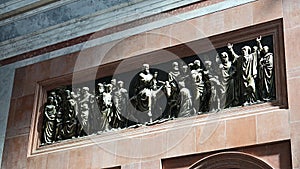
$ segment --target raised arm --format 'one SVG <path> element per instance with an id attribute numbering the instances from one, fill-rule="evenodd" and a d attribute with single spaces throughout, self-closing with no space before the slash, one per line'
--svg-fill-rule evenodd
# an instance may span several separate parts
<path id="1" fill-rule="evenodd" d="M 234 52 L 233 48 L 233 44 L 229 43 L 228 42 L 227 46 L 230 51 L 234 57 L 233 63 L 234 62 L 235 62 L 238 57 L 239 59 L 239 56 Z"/>
<path id="2" fill-rule="evenodd" d="M 260 52 L 261 51 L 263 50 L 263 47 L 261 43 L 261 38 L 263 37 L 259 36 L 260 37 L 256 38 L 257 44 Z"/>

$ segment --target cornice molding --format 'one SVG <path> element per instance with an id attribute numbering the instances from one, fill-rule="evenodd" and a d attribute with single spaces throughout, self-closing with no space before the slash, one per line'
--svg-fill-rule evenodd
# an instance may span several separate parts
<path id="1" fill-rule="evenodd" d="M 111 27 L 129 22 L 143 18 L 183 6 L 199 1 L 200 0 L 174 0 L 170 1 L 158 0 L 146 0 L 133 4 L 124 4 L 117 7 L 113 7 L 113 10 L 107 9 L 103 11 L 99 11 L 90 15 L 81 17 L 82 18 L 76 18 L 63 23 L 52 26 L 29 34 L 4 41 L 0 43 L 0 50 L 3 51 L 0 60 L 4 59 L 26 52 L 53 44 L 68 40 L 77 37 Z"/>
<path id="2" fill-rule="evenodd" d="M 0 14 L 0 42 L 42 30 L 55 25 L 63 23 L 76 18 L 79 19 L 82 17 L 92 15 L 99 12 L 102 13 L 115 10 L 124 7 L 143 1 L 144 0 L 94 0 L 90 1 L 70 0 L 44 0 L 34 4 L 26 6 L 10 13 Z M 10 8 L 6 7 L 5 9 Z"/>
<path id="3" fill-rule="evenodd" d="M 12 39 L 6 41 L 0 42 L 0 51 L 2 51 L 2 55 L 0 56 L 0 60 L 6 59 L 17 55 L 37 49 L 68 40 L 105 29 L 126 23 L 157 14 L 183 6 L 199 1 L 200 0 L 174 0 L 170 1 L 158 0 L 145 0 L 138 3 L 128 6 L 110 11 L 100 11 L 91 15 L 75 19 L 70 20 L 61 24 L 55 25 L 39 31 Z M 247 3 L 252 2 L 257 0 L 227 0 L 222 2 L 194 10 L 181 14 L 146 24 L 138 26 L 134 28 L 114 33 L 117 36 L 108 35 L 100 38 L 100 44 L 106 43 L 110 41 L 119 39 L 157 28 L 176 23 L 222 10 Z"/>
<path id="4" fill-rule="evenodd" d="M 58 0 L 42 0 L 44 1 L 36 0 L 12 0 L 5 3 L 1 4 L 0 5 L 0 20 L 4 20 L 7 18 L 13 17 L 13 16 L 24 13 L 27 11 L 40 7 L 54 2 Z"/>

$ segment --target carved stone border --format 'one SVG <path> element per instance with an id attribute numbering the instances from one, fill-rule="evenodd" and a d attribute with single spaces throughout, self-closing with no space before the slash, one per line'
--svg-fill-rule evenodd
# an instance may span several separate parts
<path id="1" fill-rule="evenodd" d="M 252 40 L 259 36 L 265 36 L 272 35 L 273 39 L 276 91 L 276 100 L 272 102 L 268 103 L 222 110 L 216 117 L 210 119 L 210 121 L 226 119 L 233 117 L 247 115 L 269 110 L 270 111 L 280 108 L 288 108 L 286 74 L 284 50 L 283 43 L 283 26 L 282 19 L 278 19 L 276 20 L 260 24 L 213 36 L 209 38 L 215 48 L 225 47 L 229 41 L 232 43 L 237 43 Z M 180 128 L 184 125 L 189 124 L 187 121 L 193 122 L 192 125 L 208 122 L 206 119 L 207 115 L 203 115 L 190 117 L 167 122 L 163 124 L 152 127 L 142 127 L 135 129 L 128 129 L 112 132 L 104 133 L 100 135 L 93 135 L 70 140 L 66 140 L 55 144 L 40 147 L 40 140 L 39 131 L 41 128 L 39 125 L 43 109 L 41 108 L 46 100 L 46 92 L 59 86 L 71 84 L 72 76 L 74 74 L 67 74 L 59 77 L 50 79 L 40 82 L 37 86 L 35 94 L 34 113 L 32 117 L 32 121 L 29 142 L 28 156 L 36 155 L 60 150 L 69 149 L 78 146 L 85 146 L 95 144 L 91 139 L 101 142 L 118 140 L 121 133 L 126 133 L 127 136 L 135 137 L 151 133 L 162 132 L 170 126 L 174 127 L 174 123 L 176 123 L 176 127 Z M 130 68 L 135 69 L 132 65 L 142 65 L 142 63 L 146 62 L 150 64 L 156 64 L 166 62 L 171 60 L 164 60 L 168 57 L 160 57 L 163 52 L 164 56 L 168 50 L 170 54 L 174 53 L 178 56 L 182 58 L 205 52 L 212 49 L 206 45 L 205 40 L 200 39 L 198 40 L 170 47 L 165 49 L 147 53 L 132 57 L 134 64 L 131 64 Z M 122 60 L 121 60 L 96 67 L 94 67 L 78 72 L 74 72 L 78 75 L 84 77 L 85 80 L 94 80 L 95 76 L 89 76 L 91 71 L 98 70 L 97 78 L 105 77 L 113 74 L 114 70 Z M 106 71 L 98 71 L 102 69 Z M 98 72 L 106 72 L 101 74 Z M 193 50 L 190 49 L 192 45 Z"/>

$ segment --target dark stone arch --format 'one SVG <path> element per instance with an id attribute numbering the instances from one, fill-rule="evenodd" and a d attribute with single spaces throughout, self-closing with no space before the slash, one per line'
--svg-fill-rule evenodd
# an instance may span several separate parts
<path id="1" fill-rule="evenodd" d="M 200 160 L 192 165 L 189 169 L 273 169 L 272 167 L 263 161 L 249 154 L 238 152 L 221 152 L 223 153 L 219 153 L 211 155 Z"/>

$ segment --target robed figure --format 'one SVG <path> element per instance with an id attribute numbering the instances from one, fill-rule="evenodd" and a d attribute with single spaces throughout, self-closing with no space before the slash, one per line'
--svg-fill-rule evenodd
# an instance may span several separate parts
<path id="1" fill-rule="evenodd" d="M 54 99 L 51 95 L 50 97 L 49 95 L 48 100 L 44 109 L 44 117 L 43 132 L 43 136 L 42 143 L 46 144 L 50 144 L 55 141 L 56 123 L 56 113 L 57 115 L 56 106 L 54 100 Z"/>

